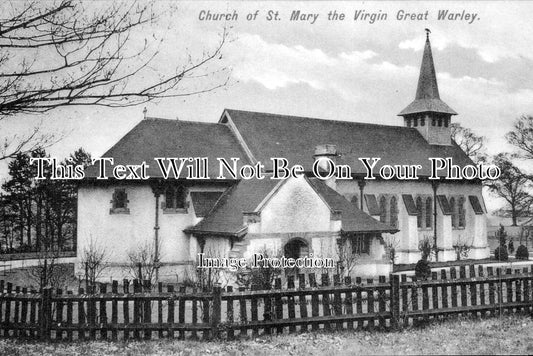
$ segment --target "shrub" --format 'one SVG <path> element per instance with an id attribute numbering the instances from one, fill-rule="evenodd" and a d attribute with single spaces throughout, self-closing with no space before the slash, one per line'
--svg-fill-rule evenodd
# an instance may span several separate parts
<path id="1" fill-rule="evenodd" d="M 528 260 L 529 258 L 529 253 L 527 247 L 523 245 L 521 245 L 517 248 L 516 255 L 516 259 L 524 260 Z"/>
<path id="2" fill-rule="evenodd" d="M 506 247 L 504 246 L 499 246 L 495 251 L 494 253 L 495 259 L 502 261 L 507 261 L 508 259 L 508 252 Z"/>
<path id="3" fill-rule="evenodd" d="M 261 268 L 251 268 L 252 264 L 249 260 L 245 270 L 241 269 L 236 272 L 236 283 L 240 286 L 249 289 L 249 288 L 257 290 L 263 289 L 264 290 L 272 289 L 273 284 L 275 279 L 280 277 L 283 273 L 283 269 L 279 267 L 274 267 L 268 263 L 265 267 L 265 261 L 258 263 Z M 281 257 L 282 253 L 278 250 L 274 251 L 264 248 L 260 252 L 265 258 Z"/>
<path id="4" fill-rule="evenodd" d="M 497 232 L 497 236 L 499 239 L 500 245 L 502 246 L 506 245 L 507 234 L 503 225 L 501 224 L 500 223 L 500 227 L 498 231 Z"/>
<path id="5" fill-rule="evenodd" d="M 420 259 L 417 263 L 415 267 L 415 276 L 419 279 L 426 279 L 430 277 L 431 275 L 431 269 L 428 261 L 424 259 Z"/>
<path id="6" fill-rule="evenodd" d="M 433 243 L 430 237 L 428 236 L 424 236 L 424 237 L 420 242 L 419 240 L 419 245 L 418 247 L 421 252 L 423 261 L 424 260 L 428 260 L 430 258 L 433 251 L 433 247 L 434 247 Z"/>

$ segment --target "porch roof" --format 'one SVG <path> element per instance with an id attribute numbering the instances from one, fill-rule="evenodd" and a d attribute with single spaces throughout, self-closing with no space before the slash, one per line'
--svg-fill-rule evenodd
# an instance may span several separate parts
<path id="1" fill-rule="evenodd" d="M 246 232 L 246 227 L 243 222 L 243 212 L 253 212 L 256 208 L 280 181 L 266 178 L 262 180 L 254 179 L 241 181 L 227 190 L 218 200 L 216 204 L 206 217 L 194 226 L 185 230 L 186 233 L 219 235 L 226 236 L 243 236 Z"/>
<path id="2" fill-rule="evenodd" d="M 224 193 L 204 219 L 194 226 L 183 231 L 199 235 L 211 235 L 243 237 L 248 229 L 243 220 L 243 213 L 250 213 L 256 211 L 260 205 L 276 187 L 284 182 L 267 178 L 260 180 L 254 179 L 241 181 Z M 344 197 L 318 179 L 311 178 L 307 180 L 316 193 L 320 196 L 332 212 L 340 212 L 342 224 L 341 231 L 346 232 L 371 232 L 382 233 L 387 232 L 394 233 L 399 230 L 380 222 L 357 208 Z"/>

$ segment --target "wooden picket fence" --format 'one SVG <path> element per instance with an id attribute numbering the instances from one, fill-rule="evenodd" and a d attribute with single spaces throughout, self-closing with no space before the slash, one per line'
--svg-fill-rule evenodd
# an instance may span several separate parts
<path id="1" fill-rule="evenodd" d="M 277 279 L 272 290 L 234 290 L 230 286 L 224 291 L 218 286 L 208 293 L 189 291 L 182 286 L 177 292 L 172 284 L 165 287 L 160 283 L 153 289 L 149 281 L 123 281 L 120 291 L 118 281 L 112 282 L 110 291 L 105 284 L 88 293 L 81 288 L 78 294 L 47 289 L 40 293 L 0 282 L 0 336 L 52 340 L 103 340 L 169 338 L 232 338 L 252 335 L 290 333 L 310 330 L 369 329 L 415 324 L 454 315 L 497 315 L 503 312 L 532 312 L 533 266 L 516 270 L 477 266 L 461 266 L 458 271 L 454 267 L 434 272 L 428 280 L 418 280 L 399 274 L 367 280 L 333 277 L 333 282 L 326 273 L 318 281 L 314 274 L 287 276 L 286 286 L 281 286 L 281 279 Z"/>

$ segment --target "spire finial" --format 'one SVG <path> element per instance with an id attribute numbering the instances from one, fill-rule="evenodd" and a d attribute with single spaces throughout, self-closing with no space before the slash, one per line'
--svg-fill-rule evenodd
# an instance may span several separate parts
<path id="1" fill-rule="evenodd" d="M 431 32 L 431 31 L 429 28 L 425 28 L 426 36 L 426 40 L 429 41 L 429 35 Z"/>
<path id="2" fill-rule="evenodd" d="M 144 107 L 143 112 L 144 119 L 146 119 L 147 115 L 147 111 L 148 111 L 146 107 Z"/>

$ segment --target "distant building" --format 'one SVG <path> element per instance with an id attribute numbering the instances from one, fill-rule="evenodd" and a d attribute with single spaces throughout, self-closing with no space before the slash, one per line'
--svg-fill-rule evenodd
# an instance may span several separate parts
<path id="1" fill-rule="evenodd" d="M 94 167 L 88 170 L 86 180 L 78 190 L 78 252 L 82 251 L 92 238 L 102 243 L 111 254 L 114 268 L 110 273 L 117 279 L 128 260 L 128 252 L 140 245 L 159 240 L 161 247 L 161 278 L 171 278 L 184 272 L 185 267 L 194 266 L 198 251 L 224 257 L 246 257 L 265 248 L 292 257 L 313 254 L 317 256 L 333 255 L 341 249 L 359 257 L 354 275 L 379 275 L 391 271 L 385 242 L 395 247 L 398 263 L 413 263 L 420 259 L 419 242 L 425 238 L 437 242 L 439 262 L 456 259 L 454 244 L 471 244 L 470 258 L 488 258 L 486 210 L 480 181 L 430 181 L 429 157 L 449 157 L 459 166 L 474 164 L 451 138 L 451 116 L 458 114 L 440 99 L 429 39 L 425 46 L 415 100 L 399 113 L 403 120 L 403 126 L 390 126 L 289 116 L 226 109 L 217 123 L 209 123 L 146 118 L 115 144 L 103 157 L 114 157 L 114 164 L 138 164 L 145 161 L 151 165 L 148 171 L 151 178 L 145 181 L 96 180 Z M 286 157 L 291 164 L 302 164 L 308 176 L 283 180 L 217 180 L 218 172 L 217 157 L 238 157 L 241 163 L 254 164 L 260 160 L 271 170 L 270 157 Z M 211 163 L 207 180 L 162 179 L 153 157 L 208 157 Z M 376 169 L 385 164 L 422 164 L 418 180 L 364 180 L 365 170 L 358 157 L 381 157 Z M 324 156 L 351 167 L 353 179 L 319 181 L 310 174 L 313 161 Z"/>

